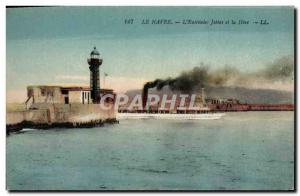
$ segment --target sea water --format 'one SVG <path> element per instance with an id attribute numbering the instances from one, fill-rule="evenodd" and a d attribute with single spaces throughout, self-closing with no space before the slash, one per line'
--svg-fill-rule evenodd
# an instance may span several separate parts
<path id="1" fill-rule="evenodd" d="M 121 120 L 119 124 L 108 125 L 96 128 L 68 129 L 34 130 L 27 130 L 18 134 L 13 134 L 7 137 L 6 159 L 7 167 L 7 188 L 11 190 L 287 190 L 294 189 L 294 112 L 240 112 L 238 113 L 226 113 L 226 116 L 219 120 L 161 120 L 149 119 Z"/>

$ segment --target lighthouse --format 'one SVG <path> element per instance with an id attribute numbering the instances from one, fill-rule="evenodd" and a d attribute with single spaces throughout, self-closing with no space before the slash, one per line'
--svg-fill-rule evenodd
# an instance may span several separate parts
<path id="1" fill-rule="evenodd" d="M 90 80 L 91 98 L 94 104 L 95 103 L 99 103 L 100 101 L 100 81 L 99 68 L 102 63 L 102 59 L 100 58 L 100 54 L 97 50 L 95 46 L 94 49 L 91 51 L 90 56 L 87 61 L 88 61 L 90 73 Z"/>

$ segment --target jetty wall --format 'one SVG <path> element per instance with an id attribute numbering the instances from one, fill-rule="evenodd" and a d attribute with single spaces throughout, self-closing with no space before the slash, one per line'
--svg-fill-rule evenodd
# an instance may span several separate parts
<path id="1" fill-rule="evenodd" d="M 7 112 L 6 117 L 6 124 L 8 125 L 12 125 L 16 124 L 21 123 L 24 121 L 31 121 L 37 123 L 48 123 L 48 112 L 46 109 L 43 109 L 39 110 L 33 110 L 23 111 Z"/>
<path id="2" fill-rule="evenodd" d="M 6 121 L 7 129 L 22 129 L 22 126 L 34 126 L 38 127 L 42 125 L 43 128 L 52 127 L 66 126 L 70 127 L 87 126 L 94 126 L 103 124 L 105 122 L 112 122 L 116 121 L 116 113 L 113 107 L 107 110 L 102 109 L 99 104 L 82 104 L 78 103 L 74 104 L 55 104 L 41 104 L 37 105 L 32 109 L 21 111 L 12 111 L 6 113 Z M 16 125 L 19 128 L 15 128 Z"/>
<path id="3" fill-rule="evenodd" d="M 208 104 L 208 107 L 213 111 L 230 111 L 234 112 L 245 111 L 294 111 L 294 104 L 238 104 L 227 103 L 223 104 Z"/>

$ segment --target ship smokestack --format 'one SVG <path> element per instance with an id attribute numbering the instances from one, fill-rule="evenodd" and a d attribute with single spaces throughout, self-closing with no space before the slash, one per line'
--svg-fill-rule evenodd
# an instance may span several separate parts
<path id="1" fill-rule="evenodd" d="M 142 94 L 143 100 L 142 99 L 143 103 L 143 109 L 147 109 L 145 108 L 147 103 L 148 93 L 149 88 L 157 88 L 155 89 L 160 90 L 165 86 L 170 85 L 168 86 L 173 86 L 176 81 L 177 80 L 169 78 L 165 80 L 161 79 L 157 79 L 151 82 L 148 82 L 144 85 Z"/>
<path id="2" fill-rule="evenodd" d="M 146 109 L 146 105 L 148 96 L 148 88 L 144 86 L 142 94 L 142 104 L 144 111 Z"/>

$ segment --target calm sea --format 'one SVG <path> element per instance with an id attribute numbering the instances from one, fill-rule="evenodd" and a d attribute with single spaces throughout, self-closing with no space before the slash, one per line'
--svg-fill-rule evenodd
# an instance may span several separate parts
<path id="1" fill-rule="evenodd" d="M 223 119 L 219 120 L 156 120 L 152 119 L 136 120 L 121 120 L 119 124 L 109 125 L 100 128 L 78 129 L 28 130 L 23 133 L 7 136 L 7 187 L 11 190 L 163 190 L 286 190 L 294 188 L 294 112 L 246 112 L 244 113 L 227 113 Z"/>

